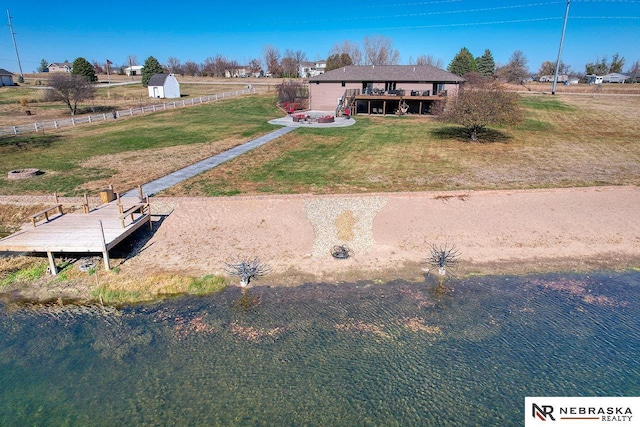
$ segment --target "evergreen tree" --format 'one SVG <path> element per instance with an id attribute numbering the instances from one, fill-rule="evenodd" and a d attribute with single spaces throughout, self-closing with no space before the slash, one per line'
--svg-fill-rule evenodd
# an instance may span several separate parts
<path id="1" fill-rule="evenodd" d="M 476 63 L 474 58 L 470 51 L 464 46 L 460 51 L 452 60 L 447 68 L 448 71 L 459 76 L 462 76 L 467 73 L 476 70 Z"/>
<path id="2" fill-rule="evenodd" d="M 147 87 L 149 81 L 154 74 L 163 73 L 164 69 L 155 57 L 149 56 L 145 61 L 141 71 L 142 75 L 142 83 L 143 87 Z"/>
<path id="3" fill-rule="evenodd" d="M 37 71 L 40 73 L 47 72 L 48 70 L 48 64 L 49 64 L 47 60 L 43 58 L 41 61 Z"/>
<path id="4" fill-rule="evenodd" d="M 72 69 L 71 74 L 84 77 L 88 82 L 92 83 L 98 81 L 93 65 L 83 57 L 79 57 L 74 60 L 72 65 Z"/>
<path id="5" fill-rule="evenodd" d="M 496 66 L 492 54 L 489 49 L 486 49 L 483 55 L 477 58 L 476 61 L 477 69 L 478 73 L 484 76 L 490 77 L 494 75 Z"/>

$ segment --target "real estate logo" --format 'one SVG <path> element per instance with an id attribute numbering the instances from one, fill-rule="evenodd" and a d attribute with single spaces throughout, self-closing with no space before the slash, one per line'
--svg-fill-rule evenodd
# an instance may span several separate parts
<path id="1" fill-rule="evenodd" d="M 640 425 L 640 397 L 525 397 L 525 427 L 549 425 L 558 426 L 570 426 L 613 425 L 631 426 Z"/>

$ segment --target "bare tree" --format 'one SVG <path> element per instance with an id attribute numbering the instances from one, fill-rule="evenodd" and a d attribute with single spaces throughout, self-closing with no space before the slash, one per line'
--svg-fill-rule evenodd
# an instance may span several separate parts
<path id="1" fill-rule="evenodd" d="M 485 79 L 480 79 L 473 85 L 468 85 L 460 90 L 457 96 L 448 98 L 442 112 L 438 115 L 438 119 L 445 122 L 459 124 L 465 129 L 471 141 L 479 141 L 480 135 L 488 126 L 503 125 L 515 125 L 523 121 L 523 113 L 519 106 L 519 94 L 507 91 L 498 83 Z"/>
<path id="2" fill-rule="evenodd" d="M 330 55 L 338 55 L 335 57 L 340 58 L 338 57 L 346 58 L 342 55 L 346 54 L 350 58 L 351 64 L 348 65 L 363 65 L 363 57 L 362 52 L 360 48 L 356 42 L 351 42 L 346 40 L 339 44 L 335 44 L 330 51 Z"/>
<path id="3" fill-rule="evenodd" d="M 249 68 L 252 74 L 257 75 L 261 74 L 262 70 L 262 64 L 259 58 L 253 58 L 249 63 Z"/>
<path id="4" fill-rule="evenodd" d="M 202 72 L 203 75 L 208 76 L 214 76 L 215 74 L 215 58 L 211 57 L 207 57 L 201 65 L 200 68 Z"/>
<path id="5" fill-rule="evenodd" d="M 365 55 L 365 65 L 398 65 L 401 56 L 397 50 L 393 49 L 391 40 L 381 35 L 374 35 L 373 37 L 365 36 L 363 43 Z"/>
<path id="6" fill-rule="evenodd" d="M 288 77 L 298 77 L 299 72 L 301 63 L 307 60 L 306 54 L 303 51 L 299 50 L 294 51 L 290 49 L 286 49 L 282 61 L 283 74 Z M 284 63 L 286 59 L 287 64 Z"/>
<path id="7" fill-rule="evenodd" d="M 518 50 L 511 55 L 508 63 L 503 67 L 497 70 L 498 76 L 508 82 L 522 83 L 525 78 L 529 76 L 528 66 L 527 68 L 528 61 L 522 51 Z"/>
<path id="8" fill-rule="evenodd" d="M 191 60 L 189 60 L 184 63 L 183 68 L 185 74 L 191 76 L 195 76 L 199 74 L 200 72 L 200 65 L 195 62 Z"/>
<path id="9" fill-rule="evenodd" d="M 131 54 L 127 56 L 127 66 L 139 65 L 138 64 L 137 56 L 132 54 Z"/>
<path id="10" fill-rule="evenodd" d="M 551 75 L 555 74 L 556 65 L 556 61 L 544 61 L 541 65 L 538 72 L 538 76 Z M 563 61 L 560 61 L 559 74 L 568 74 L 570 71 L 570 67 L 566 65 Z"/>
<path id="11" fill-rule="evenodd" d="M 93 60 L 91 64 L 93 67 L 95 74 L 104 74 L 105 72 L 101 64 L 99 63 L 95 60 Z"/>
<path id="12" fill-rule="evenodd" d="M 443 68 L 444 66 L 443 62 L 441 59 L 437 59 L 435 58 L 431 55 L 419 55 L 416 60 L 416 65 L 429 65 L 438 68 Z"/>
<path id="13" fill-rule="evenodd" d="M 177 74 L 183 74 L 184 72 L 182 68 L 182 65 L 179 59 L 174 57 L 169 57 L 167 60 L 167 69 L 168 67 L 170 73 Z"/>
<path id="14" fill-rule="evenodd" d="M 78 104 L 84 100 L 93 98 L 95 91 L 95 87 L 82 76 L 63 73 L 52 75 L 48 80 L 48 84 L 50 89 L 45 92 L 44 101 L 61 101 L 65 103 L 70 110 L 72 115 L 76 114 Z"/>
<path id="15" fill-rule="evenodd" d="M 263 47 L 263 51 L 264 61 L 267 69 L 267 73 L 271 73 L 272 76 L 277 77 L 281 75 L 282 71 L 280 63 L 280 53 L 278 49 L 271 45 L 267 45 Z"/>
<path id="16" fill-rule="evenodd" d="M 282 76 L 292 78 L 298 76 L 298 71 L 299 69 L 295 61 L 295 58 L 286 56 L 281 60 Z"/>
<path id="17" fill-rule="evenodd" d="M 302 83 L 298 80 L 284 80 L 281 84 L 277 86 L 278 101 L 283 105 L 293 103 L 298 103 L 303 104 L 308 97 L 308 90 L 307 85 Z"/>

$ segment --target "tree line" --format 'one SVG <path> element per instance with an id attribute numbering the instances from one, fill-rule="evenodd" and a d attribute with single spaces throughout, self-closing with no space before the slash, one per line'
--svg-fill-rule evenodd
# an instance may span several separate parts
<path id="1" fill-rule="evenodd" d="M 163 72 L 186 76 L 219 77 L 231 76 L 236 77 L 252 76 L 257 77 L 266 76 L 292 78 L 310 76 L 300 75 L 300 65 L 308 60 L 306 53 L 301 50 L 287 49 L 283 51 L 272 45 L 265 45 L 262 49 L 262 56 L 254 58 L 243 64 L 219 54 L 208 57 L 201 63 L 190 60 L 183 62 L 172 55 L 161 67 Z M 517 49 L 505 64 L 497 64 L 490 50 L 486 48 L 482 55 L 476 57 L 464 46 L 453 58 L 446 68 L 450 72 L 461 76 L 473 72 L 511 82 L 519 82 L 531 76 L 554 75 L 556 66 L 556 61 L 543 61 L 537 72 L 530 71 L 525 53 Z M 326 71 L 350 65 L 400 65 L 400 53 L 393 45 L 392 40 L 381 35 L 364 36 L 361 42 L 347 40 L 333 45 L 326 58 Z M 560 61 L 559 74 L 581 77 L 588 74 L 622 73 L 626 62 L 625 58 L 615 52 L 610 61 L 605 56 L 585 65 L 584 73 L 574 72 L 570 66 Z M 96 74 L 104 74 L 108 72 L 125 75 L 126 67 L 139 64 L 135 55 L 129 55 L 125 64 L 114 66 L 109 60 L 102 64 L 95 60 L 90 63 Z M 439 68 L 445 68 L 442 60 L 423 53 L 416 58 L 408 58 L 408 65 L 430 65 Z M 640 61 L 636 60 L 628 69 L 629 73 L 640 73 Z M 38 71 L 44 71 L 48 64 L 44 58 Z"/>

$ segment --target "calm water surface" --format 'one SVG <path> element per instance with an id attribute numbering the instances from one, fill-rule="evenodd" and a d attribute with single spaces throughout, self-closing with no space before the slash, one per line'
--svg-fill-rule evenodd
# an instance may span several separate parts
<path id="1" fill-rule="evenodd" d="M 588 276 L 558 275 L 520 277 L 482 277 L 450 282 L 448 292 L 437 293 L 431 280 L 421 283 L 395 282 L 384 284 L 307 285 L 293 289 L 253 288 L 243 306 L 238 288 L 205 298 L 182 298 L 156 305 L 126 308 L 114 313 L 51 310 L 42 312 L 0 305 L 0 425 L 108 426 L 121 425 L 312 425 L 379 426 L 444 425 L 523 425 L 524 397 L 537 395 L 588 396 L 640 396 L 640 273 L 616 274 L 601 273 Z"/>

